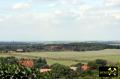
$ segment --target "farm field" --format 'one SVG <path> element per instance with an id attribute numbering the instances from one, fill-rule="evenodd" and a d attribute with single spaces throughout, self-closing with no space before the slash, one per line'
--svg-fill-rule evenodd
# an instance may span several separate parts
<path id="1" fill-rule="evenodd" d="M 0 53 L 0 57 L 14 56 L 20 58 L 18 57 L 22 58 L 26 58 L 24 57 L 29 58 L 37 58 L 41 57 L 46 59 L 48 63 L 49 65 L 50 63 L 50 65 L 54 63 L 58 63 L 66 65 L 68 65 L 68 66 L 79 62 L 86 63 L 89 61 L 97 59 L 104 59 L 109 61 L 110 62 L 120 62 L 120 49 L 107 49 L 98 51 L 93 51 L 77 52 L 71 51 L 55 52 L 32 52 L 16 53 Z"/>

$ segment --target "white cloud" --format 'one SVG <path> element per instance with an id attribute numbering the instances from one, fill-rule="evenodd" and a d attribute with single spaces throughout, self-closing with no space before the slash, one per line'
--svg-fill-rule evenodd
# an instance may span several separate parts
<path id="1" fill-rule="evenodd" d="M 106 6 L 113 6 L 120 5 L 120 0 L 106 0 L 105 3 Z"/>
<path id="2" fill-rule="evenodd" d="M 82 1 L 80 0 L 59 0 L 60 3 L 64 5 L 77 5 L 82 3 Z"/>
<path id="3" fill-rule="evenodd" d="M 79 9 L 80 12 L 83 17 L 85 13 L 90 13 L 88 11 L 92 9 L 92 6 L 88 5 L 87 5 L 83 4 L 85 5 L 81 5 Z"/>
<path id="4" fill-rule="evenodd" d="M 11 15 L 1 15 L 0 18 L 0 22 L 6 21 L 7 19 L 11 18 Z"/>
<path id="5" fill-rule="evenodd" d="M 113 13 L 112 16 L 116 18 L 114 19 L 116 19 L 120 20 L 120 13 Z"/>
<path id="6" fill-rule="evenodd" d="M 3 22 L 5 20 L 5 16 L 1 15 L 0 16 L 0 22 Z"/>
<path id="7" fill-rule="evenodd" d="M 50 7 L 54 7 L 58 4 L 54 3 L 51 3 L 47 5 Z"/>
<path id="8" fill-rule="evenodd" d="M 81 5 L 80 8 L 80 10 L 87 10 L 91 8 L 91 6 L 89 5 Z"/>
<path id="9" fill-rule="evenodd" d="M 13 30 L 15 29 L 19 29 L 21 30 L 17 30 L 16 35 L 21 34 L 21 37 L 24 36 L 27 38 L 26 36 L 30 36 L 33 40 L 33 36 L 36 39 L 50 39 L 48 40 L 57 39 L 92 39 L 93 36 L 93 39 L 99 38 L 100 39 L 104 36 L 107 40 L 108 35 L 107 32 L 110 33 L 108 29 L 112 30 L 115 26 L 119 26 L 120 23 L 118 22 L 120 18 L 120 14 L 118 13 L 119 11 L 115 9 L 106 7 L 104 6 L 98 6 L 86 3 L 84 3 L 78 2 L 82 0 L 48 0 L 51 1 L 56 1 L 54 2 L 47 2 L 41 3 L 41 2 L 36 4 L 36 1 L 35 3 L 31 3 L 35 6 L 34 7 L 30 9 L 36 9 L 33 11 L 26 11 L 23 13 L 17 13 L 7 20 L 5 21 L 2 20 L 5 19 L 0 17 L 0 26 L 4 28 L 8 28 L 8 31 L 13 31 L 11 32 L 15 33 Z M 13 8 L 14 10 L 30 8 L 31 6 L 32 5 L 28 3 L 19 3 L 13 6 Z M 118 4 L 115 0 L 115 2 L 107 2 L 107 6 L 111 6 L 113 5 L 112 3 L 119 5 Z M 41 7 L 44 9 L 39 8 L 37 7 Z M 10 36 L 13 34 L 9 35 L 9 33 L 7 34 Z M 42 0 L 45 1 L 49 1 L 47 0 Z M 111 1 L 113 0 L 108 0 Z M 88 37 L 90 36 L 91 38 Z M 116 34 L 118 34 L 117 32 Z M 41 4 L 43 5 L 40 5 Z M 12 15 L 12 12 L 11 13 Z M 6 32 L 6 29 L 5 30 Z"/>
<path id="10" fill-rule="evenodd" d="M 4 19 L 2 18 L 0 18 L 0 22 L 4 21 Z"/>
<path id="11" fill-rule="evenodd" d="M 14 5 L 13 8 L 14 10 L 23 9 L 30 8 L 31 6 L 31 4 L 29 3 L 18 3 Z"/>

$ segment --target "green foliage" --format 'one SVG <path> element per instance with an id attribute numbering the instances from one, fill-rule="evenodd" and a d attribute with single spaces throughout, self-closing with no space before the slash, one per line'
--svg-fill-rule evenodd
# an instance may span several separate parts
<path id="1" fill-rule="evenodd" d="M 97 59 L 94 61 L 90 61 L 88 62 L 88 66 L 96 68 L 94 67 L 96 67 L 98 70 L 99 66 L 106 66 L 107 65 L 107 61 L 102 59 Z"/>
<path id="2" fill-rule="evenodd" d="M 17 79 L 15 78 L 22 79 L 99 79 L 98 73 L 100 72 L 97 69 L 93 70 L 90 68 L 89 70 L 83 71 L 81 68 L 81 66 L 84 64 L 80 63 L 73 65 L 71 66 L 76 66 L 77 68 L 78 66 L 77 71 L 74 71 L 67 66 L 59 64 L 56 63 L 56 64 L 51 65 L 51 71 L 42 73 L 41 74 L 39 69 L 46 66 L 47 64 L 46 60 L 41 58 L 38 59 L 34 61 L 35 63 L 33 64 L 37 64 L 34 67 L 30 68 L 22 66 L 17 63 L 18 61 L 18 59 L 14 57 L 9 57 L 3 58 L 4 57 L 0 58 L 0 79 Z M 97 60 L 88 62 L 88 66 L 92 67 L 97 66 L 95 67 L 103 66 L 107 65 L 107 61 L 106 60 L 98 59 Z M 120 65 L 118 62 L 117 64 L 115 65 L 119 67 Z M 114 78 L 112 79 L 116 79 L 118 78 Z M 119 69 L 120 71 L 120 68 Z M 120 75 L 120 72 L 119 73 Z"/>
<path id="3" fill-rule="evenodd" d="M 13 64 L 14 64 L 18 63 L 18 59 L 14 57 L 5 57 L 7 58 L 3 57 L 0 57 L 0 63 Z"/>
<path id="4" fill-rule="evenodd" d="M 107 65 L 107 61 L 102 59 L 97 59 L 94 61 L 90 61 L 89 60 L 88 65 L 90 68 L 89 70 L 82 73 L 83 74 L 81 74 L 84 78 L 86 75 L 92 77 L 89 79 L 95 79 L 99 78 L 98 73 L 99 73 L 98 68 L 101 66 L 106 66 Z"/>
<path id="5" fill-rule="evenodd" d="M 46 73 L 41 73 L 42 77 L 40 78 L 45 79 L 52 79 L 51 74 L 51 72 L 44 72 Z"/>
<path id="6" fill-rule="evenodd" d="M 17 58 L 13 57 L 1 57 L 0 60 L 0 79 L 2 78 L 3 79 L 17 79 L 15 78 L 20 79 L 51 79 L 49 78 L 50 76 L 51 75 L 47 74 L 40 73 L 39 66 L 42 67 L 46 65 L 47 65 L 47 63 L 45 59 L 40 58 L 34 61 L 36 61 L 35 65 L 36 63 L 38 67 L 37 69 L 37 67 L 33 67 L 31 68 L 23 66 L 18 63 L 19 60 Z"/>
<path id="7" fill-rule="evenodd" d="M 76 67 L 80 67 L 84 64 L 80 63 L 76 63 L 78 64 L 70 65 Z"/>
<path id="8" fill-rule="evenodd" d="M 104 66 L 107 65 L 107 61 L 102 59 L 97 59 L 95 62 L 96 64 L 100 66 Z"/>
<path id="9" fill-rule="evenodd" d="M 41 77 L 39 70 L 34 68 L 30 68 L 21 66 L 17 64 L 11 64 L 13 65 L 7 64 L 0 64 L 0 78 L 5 79 L 17 79 L 15 78 L 20 79 L 40 79 L 40 75 Z"/>
<path id="10" fill-rule="evenodd" d="M 68 79 L 75 79 L 73 78 L 77 77 L 76 71 L 75 73 L 73 70 L 72 70 L 67 66 L 66 66 L 59 64 L 55 63 L 57 64 L 53 64 L 51 67 L 51 75 L 52 79 L 59 79 L 63 78 Z"/>
<path id="11" fill-rule="evenodd" d="M 95 62 L 96 61 L 89 61 L 88 64 L 89 67 L 92 67 L 97 66 Z"/>
<path id="12" fill-rule="evenodd" d="M 6 53 L 10 51 L 16 51 L 16 49 L 23 49 L 24 51 L 22 52 L 26 52 L 41 51 L 64 51 L 68 50 L 77 51 L 89 51 L 96 50 L 111 49 L 120 49 L 120 46 L 115 46 L 99 43 L 95 42 L 97 43 L 93 43 L 81 42 L 82 43 L 78 42 L 74 43 L 62 44 L 45 44 L 33 43 L 19 42 L 0 42 L 0 51 L 6 52 Z"/>
<path id="13" fill-rule="evenodd" d="M 47 62 L 44 58 L 40 58 L 36 60 L 35 61 L 34 66 L 37 68 L 48 67 Z"/>

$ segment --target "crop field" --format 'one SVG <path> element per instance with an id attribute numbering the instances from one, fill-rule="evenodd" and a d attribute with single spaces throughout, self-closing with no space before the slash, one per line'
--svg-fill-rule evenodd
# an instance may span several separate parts
<path id="1" fill-rule="evenodd" d="M 103 59 L 107 60 L 112 63 L 120 62 L 120 49 L 104 49 L 106 50 L 95 51 L 91 51 L 77 52 L 71 51 L 55 52 L 32 52 L 16 53 L 0 53 L 0 57 L 14 56 L 20 58 L 18 57 L 23 58 L 37 58 L 41 57 L 46 59 L 48 63 L 49 64 L 58 63 L 66 65 L 70 65 L 80 62 L 85 63 L 92 60 L 99 59 Z"/>

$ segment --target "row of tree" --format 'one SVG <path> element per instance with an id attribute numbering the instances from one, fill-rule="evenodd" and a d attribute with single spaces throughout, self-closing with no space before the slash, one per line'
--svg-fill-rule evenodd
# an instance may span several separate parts
<path id="1" fill-rule="evenodd" d="M 4 52 L 15 51 L 18 49 L 22 49 L 23 51 L 21 52 L 26 52 L 41 51 L 89 51 L 96 50 L 111 49 L 120 49 L 120 46 L 116 46 L 104 44 L 98 43 L 75 43 L 61 44 L 45 44 L 31 43 L 0 43 L 0 51 Z"/>

